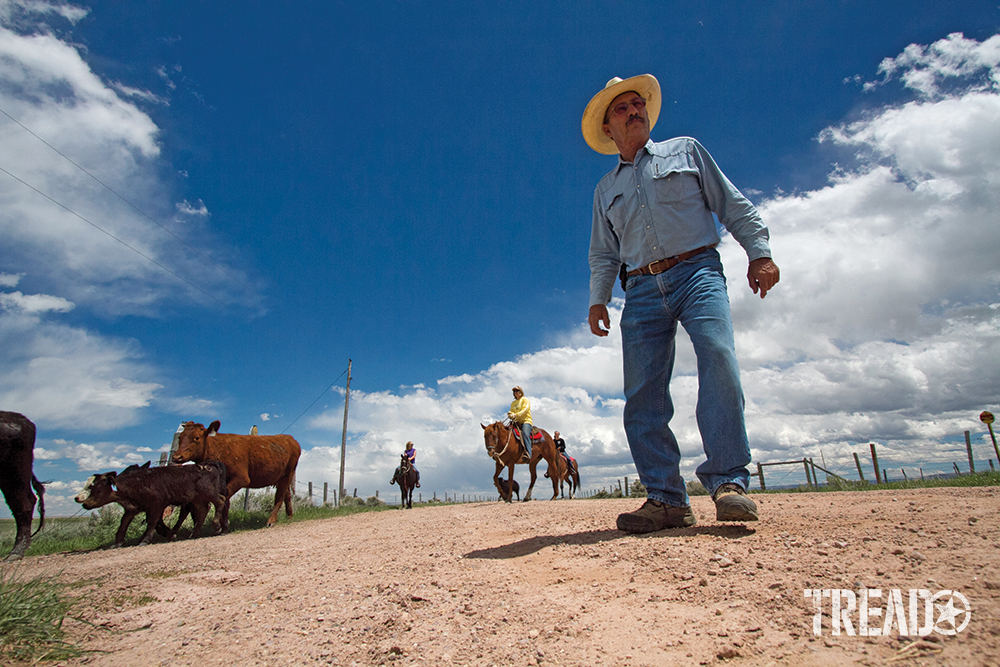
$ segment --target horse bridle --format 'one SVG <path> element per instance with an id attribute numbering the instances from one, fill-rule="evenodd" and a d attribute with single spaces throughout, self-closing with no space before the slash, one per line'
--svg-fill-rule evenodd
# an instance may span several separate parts
<path id="1" fill-rule="evenodd" d="M 499 461 L 500 457 L 505 453 L 513 437 L 513 428 L 507 425 L 497 422 L 497 424 L 502 424 L 507 431 L 507 440 L 502 450 L 498 454 L 494 448 L 488 448 L 488 452 L 493 459 Z"/>

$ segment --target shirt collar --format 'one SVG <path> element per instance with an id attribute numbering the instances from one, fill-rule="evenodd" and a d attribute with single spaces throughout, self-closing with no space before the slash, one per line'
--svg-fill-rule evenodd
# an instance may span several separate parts
<path id="1" fill-rule="evenodd" d="M 616 172 L 621 170 L 621 168 L 627 165 L 631 165 L 635 162 L 625 162 L 620 153 L 618 155 L 619 159 L 618 166 Z M 647 154 L 652 154 L 653 141 L 650 138 L 641 150 L 645 150 Z M 638 151 L 637 154 L 638 157 Z"/>

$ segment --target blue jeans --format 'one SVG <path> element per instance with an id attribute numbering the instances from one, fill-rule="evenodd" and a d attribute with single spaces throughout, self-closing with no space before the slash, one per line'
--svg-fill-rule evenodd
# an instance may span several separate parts
<path id="1" fill-rule="evenodd" d="M 696 415 L 707 459 L 695 472 L 710 494 L 725 482 L 735 482 L 748 489 L 750 454 L 744 419 L 744 403 L 734 345 L 733 327 L 723 267 L 717 251 L 712 248 L 656 276 L 634 276 L 627 280 L 626 303 L 621 322 L 623 344 L 625 405 L 624 423 L 629 445 L 639 476 L 651 499 L 681 507 L 690 504 L 679 468 L 681 456 L 677 441 L 669 425 L 674 412 L 669 390 L 675 355 L 675 335 L 678 321 L 682 324 L 692 340 L 697 359 L 699 385 Z"/>
<path id="2" fill-rule="evenodd" d="M 527 453 L 529 458 L 531 457 L 531 437 L 532 425 L 526 422 L 518 425 L 522 436 L 522 442 L 524 449 Z"/>

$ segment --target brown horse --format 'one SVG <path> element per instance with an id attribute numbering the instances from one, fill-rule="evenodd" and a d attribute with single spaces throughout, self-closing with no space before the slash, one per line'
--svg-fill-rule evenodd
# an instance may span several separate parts
<path id="1" fill-rule="evenodd" d="M 561 473 L 559 480 L 560 497 L 564 497 L 563 490 L 563 484 L 565 483 L 569 490 L 569 498 L 573 499 L 575 491 L 580 487 L 580 479 L 578 469 L 578 465 L 575 460 L 571 459 L 564 454 L 559 454 L 562 460 Z M 550 474 L 546 472 L 545 476 L 550 478 Z"/>
<path id="2" fill-rule="evenodd" d="M 511 490 L 515 465 L 521 462 L 522 447 L 519 439 L 515 437 L 513 427 L 509 427 L 500 422 L 495 422 L 488 426 L 482 425 L 487 453 L 496 463 L 496 469 L 493 479 L 495 485 L 507 503 L 511 501 Z M 542 436 L 541 440 L 534 440 L 531 448 L 532 455 L 529 465 L 531 476 L 529 488 L 524 497 L 523 502 L 531 501 L 531 493 L 537 477 L 536 467 L 540 459 L 544 458 L 552 475 L 553 492 L 552 501 L 559 496 L 558 480 L 565 464 L 557 453 L 553 439 L 547 432 L 541 429 L 536 429 Z M 498 483 L 501 471 L 506 467 L 508 471 L 508 484 L 505 490 Z"/>

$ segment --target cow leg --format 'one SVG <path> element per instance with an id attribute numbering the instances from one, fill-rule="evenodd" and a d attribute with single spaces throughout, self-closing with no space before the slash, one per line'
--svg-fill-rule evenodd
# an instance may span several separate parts
<path id="1" fill-rule="evenodd" d="M 190 504 L 185 504 L 179 508 L 178 518 L 172 529 L 168 528 L 162 519 L 157 526 L 157 532 L 166 537 L 172 541 L 176 538 L 184 522 L 189 514 L 193 514 Z M 161 529 L 161 525 L 169 531 L 165 534 Z"/>
<path id="2" fill-rule="evenodd" d="M 190 539 L 194 539 L 200 537 L 200 532 L 208 513 L 209 503 L 199 504 L 190 503 L 187 507 L 191 507 L 191 513 L 193 518 L 194 524 Z"/>
<path id="3" fill-rule="evenodd" d="M 16 536 L 13 549 L 5 560 L 11 561 L 21 559 L 30 545 L 31 537 L 31 524 L 36 498 L 33 494 L 28 480 L 11 480 L 6 474 L 2 480 L 3 494 L 16 523 Z"/>
<path id="4" fill-rule="evenodd" d="M 290 518 L 293 514 L 292 497 L 292 489 L 289 483 L 289 487 L 290 488 L 286 489 L 285 498 L 285 506 L 286 516 Z"/>
<path id="5" fill-rule="evenodd" d="M 114 548 L 119 548 L 124 545 L 125 537 L 128 528 L 134 517 L 141 511 L 137 509 L 125 508 L 118 531 L 116 533 Z"/>
<path id="6" fill-rule="evenodd" d="M 162 515 L 166 505 L 158 504 L 151 507 L 146 513 L 147 528 L 139 544 L 141 546 L 147 545 L 151 542 L 152 536 L 155 531 L 158 522 L 162 522 Z"/>
<path id="7" fill-rule="evenodd" d="M 266 525 L 270 527 L 276 524 L 278 512 L 283 502 L 285 502 L 286 516 L 291 518 L 293 514 L 291 504 L 289 484 L 290 480 L 286 477 L 278 482 L 273 509 Z"/>
<path id="8" fill-rule="evenodd" d="M 213 503 L 215 510 L 214 525 L 216 529 L 216 534 L 225 533 L 229 531 L 229 513 L 230 501 L 228 497 L 221 496 Z"/>

